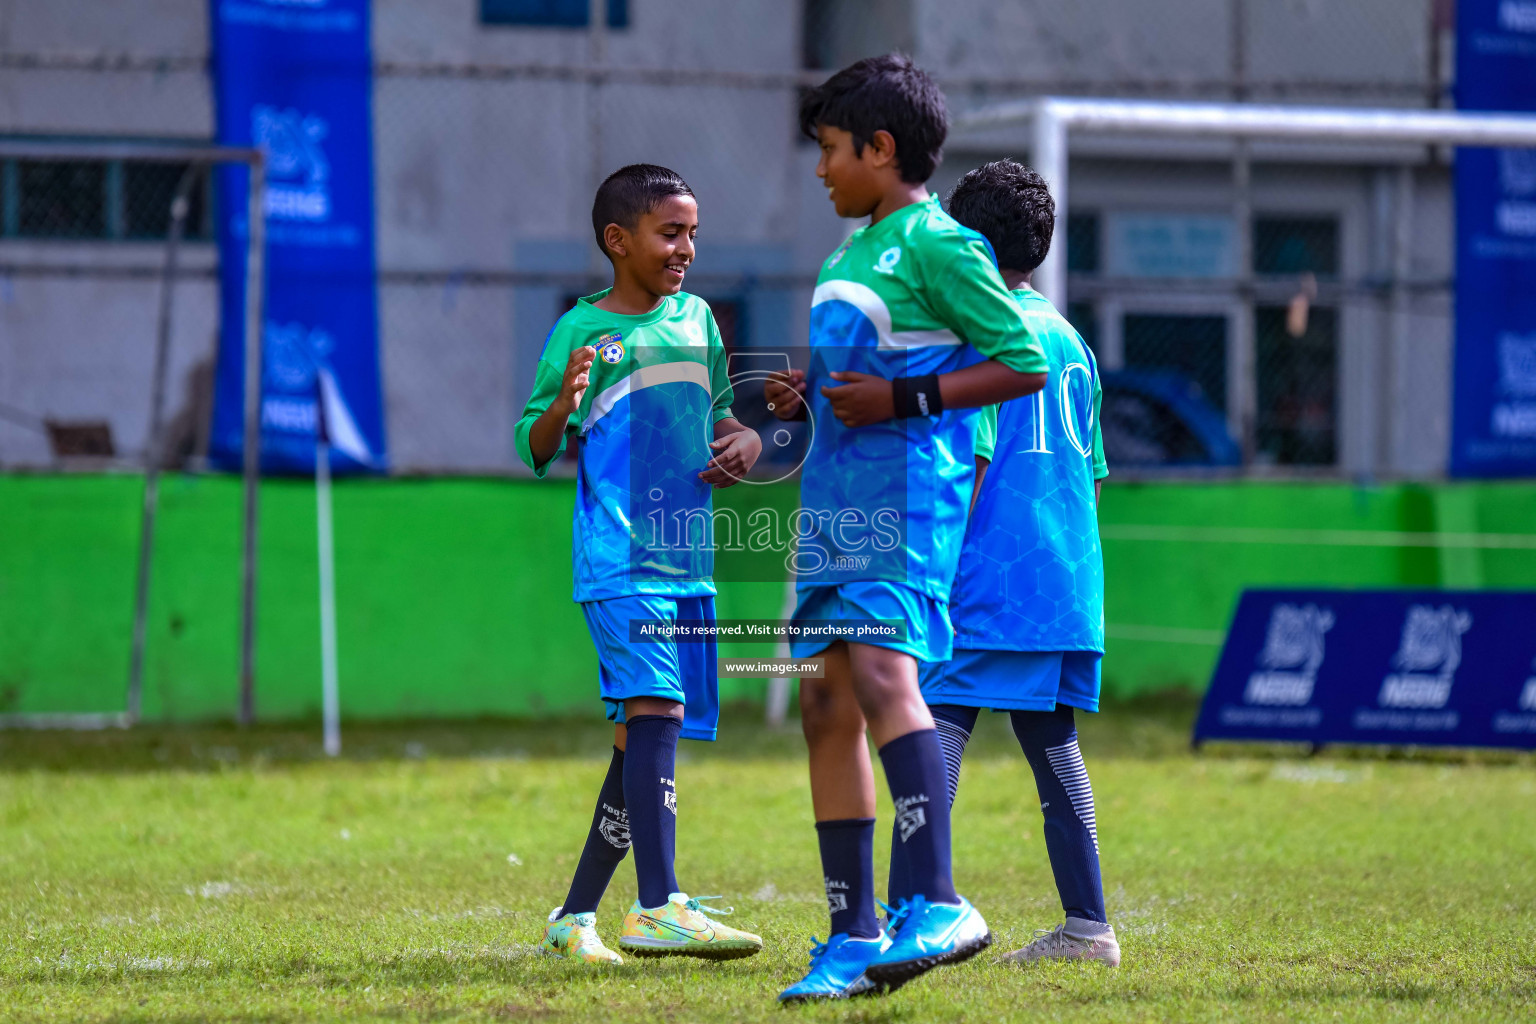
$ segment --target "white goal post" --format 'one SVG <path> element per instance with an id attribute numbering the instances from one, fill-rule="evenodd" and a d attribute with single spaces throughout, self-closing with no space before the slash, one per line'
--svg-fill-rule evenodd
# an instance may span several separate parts
<path id="1" fill-rule="evenodd" d="M 242 724 L 251 720 L 254 678 L 255 590 L 257 554 L 257 501 L 259 481 L 261 347 L 265 267 L 265 157 L 260 149 L 200 144 L 149 143 L 109 140 L 56 141 L 44 138 L 0 139 L 0 161 L 133 161 L 188 165 L 204 174 L 221 164 L 241 164 L 249 169 L 247 258 L 244 303 L 243 506 L 240 704 Z M 150 435 L 144 449 L 145 488 L 136 584 L 131 662 L 124 712 L 14 714 L 0 715 L 0 728 L 101 728 L 132 725 L 140 717 L 147 608 L 153 547 L 169 326 L 170 295 L 175 283 L 177 251 L 187 213 L 187 196 L 193 175 L 186 175 L 167 213 L 171 226 L 166 247 L 151 399 Z"/>
<path id="2" fill-rule="evenodd" d="M 1536 147 L 1536 115 L 1429 110 L 1314 107 L 1274 105 L 1158 102 L 1094 98 L 1048 97 L 983 107 L 954 119 L 954 132 L 961 137 L 989 129 L 1028 123 L 1031 130 L 1031 162 L 1051 188 L 1059 216 L 1069 208 L 1068 154 L 1071 132 L 1216 139 L 1351 143 L 1381 143 L 1520 148 Z M 1034 273 L 1033 287 L 1059 308 L 1065 300 L 1066 231 L 1058 232 L 1047 258 Z"/>

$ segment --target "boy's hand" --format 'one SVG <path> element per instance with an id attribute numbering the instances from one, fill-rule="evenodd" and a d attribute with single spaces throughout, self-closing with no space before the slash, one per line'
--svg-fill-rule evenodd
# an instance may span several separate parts
<path id="1" fill-rule="evenodd" d="M 830 401 L 834 413 L 844 425 L 851 428 L 875 424 L 895 417 L 893 385 L 890 380 L 876 376 L 852 371 L 837 371 L 830 374 L 833 379 L 843 383 L 837 387 L 822 386 L 820 393 Z"/>
<path id="2" fill-rule="evenodd" d="M 792 369 L 786 372 L 772 374 L 765 383 L 764 396 L 775 416 L 783 421 L 802 420 L 808 418 L 804 395 L 806 389 L 805 372 L 800 369 Z"/>
<path id="3" fill-rule="evenodd" d="M 716 454 L 707 464 L 707 469 L 699 474 L 701 480 L 719 489 L 731 486 L 744 478 L 761 453 L 761 441 L 754 429 L 744 428 L 711 442 L 709 446 Z"/>
<path id="4" fill-rule="evenodd" d="M 589 372 L 596 356 L 596 348 L 592 346 L 582 346 L 572 351 L 564 373 L 560 392 L 552 406 L 558 406 L 568 415 L 575 412 L 580 406 L 581 401 L 589 382 Z"/>

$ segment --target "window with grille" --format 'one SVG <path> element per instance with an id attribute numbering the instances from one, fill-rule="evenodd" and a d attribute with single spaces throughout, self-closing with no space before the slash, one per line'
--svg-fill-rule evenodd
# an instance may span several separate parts
<path id="1" fill-rule="evenodd" d="M 167 238 L 171 217 L 170 208 L 177 186 L 189 165 L 129 159 L 94 161 L 12 160 L 0 161 L 0 238 L 76 240 L 155 240 Z M 212 239 L 211 176 L 205 172 L 193 185 L 184 237 L 195 240 Z"/>

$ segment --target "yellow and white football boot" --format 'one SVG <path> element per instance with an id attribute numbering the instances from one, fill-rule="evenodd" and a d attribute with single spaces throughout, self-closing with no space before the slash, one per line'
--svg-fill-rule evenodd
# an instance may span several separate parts
<path id="1" fill-rule="evenodd" d="M 737 959 L 754 955 L 762 949 L 763 944 L 760 936 L 726 926 L 709 915 L 730 915 L 733 909 L 706 907 L 703 902 L 720 897 L 691 898 L 684 893 L 673 893 L 666 904 L 654 909 L 643 908 L 637 900 L 624 920 L 619 945 L 624 952 L 639 956 L 662 956 L 679 955 L 715 960 Z"/>

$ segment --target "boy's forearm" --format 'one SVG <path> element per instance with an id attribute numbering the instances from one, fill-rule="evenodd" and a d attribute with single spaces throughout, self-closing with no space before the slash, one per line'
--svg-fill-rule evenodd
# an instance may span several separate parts
<path id="1" fill-rule="evenodd" d="M 571 413 L 569 409 L 563 408 L 559 402 L 553 404 L 538 416 L 529 431 L 528 440 L 529 451 L 532 457 L 535 469 L 541 468 L 555 456 L 560 448 L 561 439 Z"/>
<path id="2" fill-rule="evenodd" d="M 733 417 L 727 417 L 714 422 L 713 435 L 715 440 L 751 429 Z"/>
<path id="3" fill-rule="evenodd" d="M 1020 373 L 993 359 L 989 359 L 963 369 L 940 375 L 938 381 L 944 408 L 971 408 L 988 406 L 1035 393 L 1044 387 L 1048 376 L 1044 373 Z"/>

